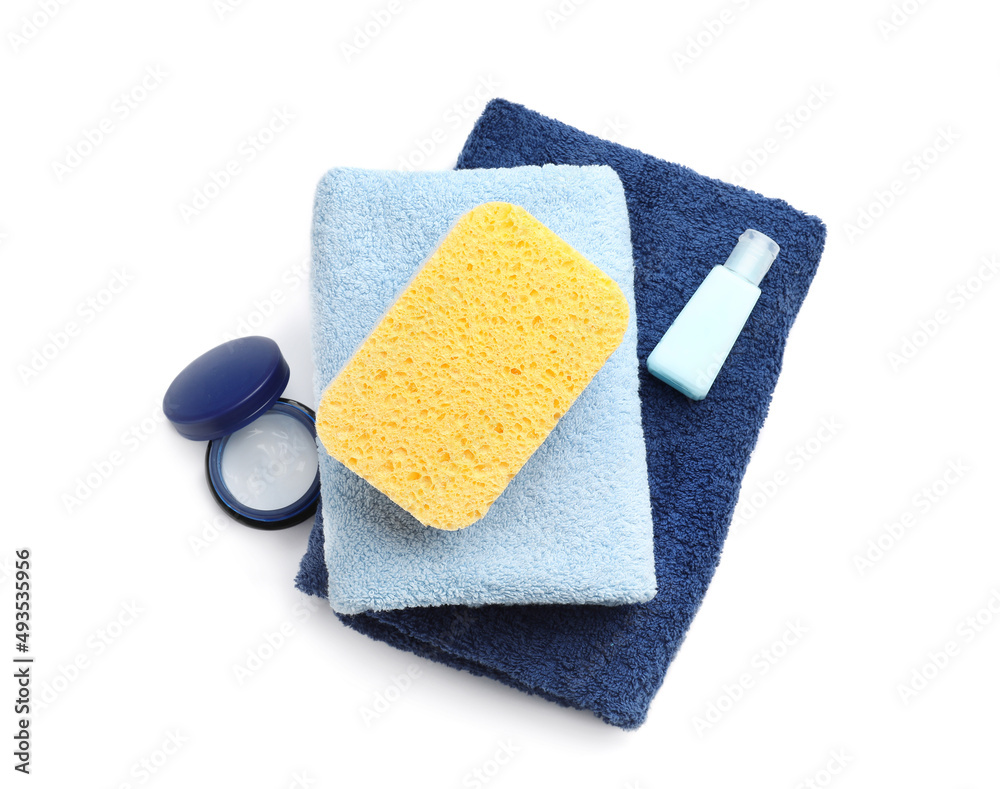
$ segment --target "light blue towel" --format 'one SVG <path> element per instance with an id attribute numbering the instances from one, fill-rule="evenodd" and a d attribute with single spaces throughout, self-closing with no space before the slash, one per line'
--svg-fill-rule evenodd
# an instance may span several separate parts
<path id="1" fill-rule="evenodd" d="M 504 169 L 411 173 L 336 168 L 325 175 L 317 188 L 313 233 L 313 335 L 317 399 L 461 215 L 483 202 L 504 201 L 521 205 L 616 281 L 629 302 L 630 320 L 623 342 L 482 519 L 462 531 L 448 532 L 426 527 L 319 447 L 330 604 L 337 612 L 350 613 L 453 604 L 578 603 L 622 604 L 647 601 L 656 593 L 650 504 L 638 389 L 633 268 L 628 214 L 621 182 L 610 167 L 545 166 Z"/>

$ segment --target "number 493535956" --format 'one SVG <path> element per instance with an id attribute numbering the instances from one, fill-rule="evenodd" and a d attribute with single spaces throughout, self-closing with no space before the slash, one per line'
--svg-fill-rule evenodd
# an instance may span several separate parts
<path id="1" fill-rule="evenodd" d="M 30 633 L 30 552 L 27 548 L 16 552 L 17 558 L 15 580 L 15 647 L 17 651 L 22 653 L 27 652 Z"/>

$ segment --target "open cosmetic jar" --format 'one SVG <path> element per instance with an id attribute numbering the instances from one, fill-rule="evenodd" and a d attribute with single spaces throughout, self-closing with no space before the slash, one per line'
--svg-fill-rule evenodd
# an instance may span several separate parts
<path id="1" fill-rule="evenodd" d="M 209 442 L 206 454 L 206 473 L 211 492 L 222 509 L 233 518 L 249 526 L 268 530 L 282 529 L 304 521 L 316 512 L 320 489 L 314 410 L 296 401 L 280 397 L 289 381 L 289 368 L 276 343 L 267 337 L 249 336 L 223 343 L 194 360 L 173 380 L 164 397 L 163 411 L 180 434 L 189 439 Z"/>

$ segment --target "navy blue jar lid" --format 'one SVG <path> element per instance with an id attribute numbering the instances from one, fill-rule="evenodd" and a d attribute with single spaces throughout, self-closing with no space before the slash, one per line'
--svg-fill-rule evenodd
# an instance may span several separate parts
<path id="1" fill-rule="evenodd" d="M 251 423 L 274 406 L 289 381 L 290 370 L 277 344 L 268 337 L 250 336 L 232 340 L 216 347 L 194 360 L 177 375 L 164 396 L 163 412 L 181 435 L 192 440 L 213 440 L 235 432 Z"/>

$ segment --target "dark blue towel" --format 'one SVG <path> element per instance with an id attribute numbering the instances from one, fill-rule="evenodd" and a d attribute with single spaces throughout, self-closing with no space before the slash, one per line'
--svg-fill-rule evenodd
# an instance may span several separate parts
<path id="1" fill-rule="evenodd" d="M 821 221 L 779 201 L 698 174 L 689 169 L 592 136 L 507 101 L 495 100 L 483 111 L 459 159 L 458 168 L 486 168 L 549 163 L 612 166 L 620 176 L 628 202 L 634 254 L 641 398 L 654 524 L 659 594 L 649 603 L 617 607 L 583 606 L 442 607 L 340 617 L 348 626 L 390 644 L 572 707 L 590 710 L 609 723 L 628 729 L 639 726 L 704 596 L 717 565 L 749 458 L 764 420 L 780 369 L 786 338 L 816 270 L 824 244 L 825 228 Z M 705 401 L 693 402 L 646 373 L 645 358 L 712 266 L 723 262 L 745 228 L 758 229 L 778 242 L 782 251 L 763 282 L 760 300 Z M 317 522 L 296 584 L 305 592 L 323 595 L 327 581 L 322 549 L 322 526 Z"/>

